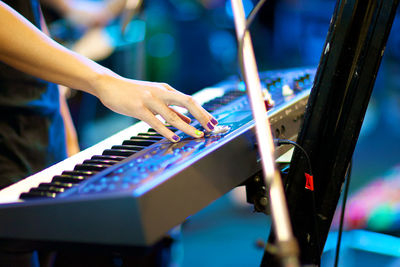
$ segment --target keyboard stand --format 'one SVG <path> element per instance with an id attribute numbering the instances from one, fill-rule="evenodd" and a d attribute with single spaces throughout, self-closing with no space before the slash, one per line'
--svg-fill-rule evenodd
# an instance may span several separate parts
<path id="1" fill-rule="evenodd" d="M 369 0 L 363 1 L 349 0 L 347 1 L 337 1 L 324 49 L 317 71 L 305 114 L 304 123 L 299 134 L 297 142 L 306 150 L 310 158 L 314 176 L 314 192 L 305 189 L 305 179 L 304 174 L 308 168 L 308 163 L 300 150 L 295 149 L 285 186 L 294 233 L 299 242 L 302 265 L 319 266 L 322 252 L 339 198 L 349 164 L 352 157 L 383 54 L 399 1 L 395 0 Z M 279 266 L 279 263 L 272 254 L 266 251 L 261 266 Z M 274 238 L 273 233 L 269 237 L 269 242 L 273 242 Z M 314 204 L 313 193 L 316 200 Z M 312 209 L 315 204 L 316 210 Z"/>

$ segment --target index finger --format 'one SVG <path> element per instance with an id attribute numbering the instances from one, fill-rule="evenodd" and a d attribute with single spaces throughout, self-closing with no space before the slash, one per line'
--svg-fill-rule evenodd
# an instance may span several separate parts
<path id="1" fill-rule="evenodd" d="M 167 100 L 170 104 L 180 106 L 186 108 L 199 122 L 206 130 L 210 131 L 214 130 L 214 128 L 218 123 L 218 121 L 198 103 L 192 96 L 186 95 L 177 91 L 171 87 L 167 89 L 169 89 L 171 94 L 170 93 Z M 164 85 L 167 86 L 169 85 Z"/>
<path id="2" fill-rule="evenodd" d="M 173 142 L 177 142 L 180 140 L 179 136 L 165 126 L 165 124 L 163 123 L 158 119 L 156 117 L 150 110 L 145 109 L 144 111 L 143 109 L 143 114 L 140 119 L 147 123 L 148 124 L 157 132 L 168 139 Z"/>
<path id="3" fill-rule="evenodd" d="M 181 103 L 181 105 L 187 109 L 199 122 L 203 127 L 209 131 L 215 130 L 214 129 L 214 128 L 218 123 L 218 121 L 208 112 L 196 101 L 191 96 L 187 96 L 186 100 Z"/>

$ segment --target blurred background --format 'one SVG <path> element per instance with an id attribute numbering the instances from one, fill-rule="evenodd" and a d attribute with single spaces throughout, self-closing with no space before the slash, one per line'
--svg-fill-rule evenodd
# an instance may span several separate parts
<path id="1" fill-rule="evenodd" d="M 86 38 L 90 28 L 80 26 L 63 17 L 58 11 L 45 7 L 44 11 L 53 37 L 68 47 L 76 48 L 89 43 L 90 50 L 99 48 L 99 55 L 92 56 L 95 60 L 122 75 L 131 78 L 166 82 L 181 91 L 190 94 L 238 74 L 237 49 L 230 0 L 145 0 L 127 27 L 124 36 L 120 32 L 121 16 L 117 15 L 102 27 L 96 27 L 96 36 L 90 44 Z M 363 126 L 354 155 L 349 197 L 346 214 L 340 266 L 383 266 L 400 266 L 400 242 L 398 238 L 400 230 L 400 16 L 397 14 L 389 39 Z M 218 200 L 183 224 L 179 242 L 175 246 L 174 257 L 176 266 L 259 266 L 263 252 L 262 245 L 266 240 L 270 229 L 269 217 L 254 213 L 252 207 L 243 201 L 243 190 L 239 188 Z M 330 0 L 267 0 L 251 29 L 259 71 L 294 67 L 317 66 L 336 1 Z M 82 150 L 131 125 L 136 120 L 110 112 L 102 106 L 97 99 L 87 94 L 71 90 L 67 96 L 79 137 Z M 322 266 L 332 266 L 336 241 L 337 217 L 326 245 Z M 254 7 L 256 1 L 242 0 L 247 13 Z"/>

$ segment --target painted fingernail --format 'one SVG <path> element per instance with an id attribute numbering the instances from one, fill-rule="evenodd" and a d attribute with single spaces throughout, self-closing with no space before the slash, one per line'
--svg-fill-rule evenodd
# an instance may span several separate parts
<path id="1" fill-rule="evenodd" d="M 214 128 L 214 126 L 209 122 L 208 121 L 207 126 L 210 130 L 213 130 Z"/>
<path id="2" fill-rule="evenodd" d="M 212 117 L 211 122 L 213 125 L 217 125 L 218 123 L 219 122 L 215 119 L 213 118 Z"/>
<path id="3" fill-rule="evenodd" d="M 197 136 L 203 136 L 203 132 L 198 130 L 196 130 L 195 133 Z"/>
<path id="4" fill-rule="evenodd" d="M 173 138 L 172 139 L 175 141 L 179 141 L 180 140 L 179 136 L 175 135 L 171 137 Z"/>

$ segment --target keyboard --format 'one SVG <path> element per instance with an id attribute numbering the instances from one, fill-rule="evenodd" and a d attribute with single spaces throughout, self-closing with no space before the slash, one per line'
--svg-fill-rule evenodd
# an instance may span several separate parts
<path id="1" fill-rule="evenodd" d="M 144 123 L 140 122 L 61 162 L 0 191 L 0 239 L 30 240 L 44 242 L 62 242 L 133 246 L 144 246 L 154 244 L 172 228 L 245 181 L 261 169 L 254 133 L 255 129 L 249 104 L 245 91 L 245 85 L 234 77 L 212 87 L 206 88 L 195 94 L 194 98 L 213 114 L 220 123 L 215 131 L 206 134 L 204 138 L 198 139 L 191 138 L 177 129 L 171 128 L 182 140 L 177 143 L 172 143 L 158 134 Z M 266 103 L 269 108 L 268 114 L 274 137 L 294 140 L 297 135 L 308 98 L 314 75 L 316 69 L 306 68 L 272 71 L 260 73 L 263 88 L 268 90 Z M 277 147 L 275 156 L 280 156 L 290 148 L 284 147 Z M 202 130 L 198 123 L 194 121 L 193 126 Z"/>

